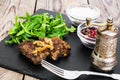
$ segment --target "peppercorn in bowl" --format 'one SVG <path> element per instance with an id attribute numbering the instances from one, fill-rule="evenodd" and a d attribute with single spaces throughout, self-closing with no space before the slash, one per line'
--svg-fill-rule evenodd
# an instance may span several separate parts
<path id="1" fill-rule="evenodd" d="M 97 26 L 94 26 L 86 27 L 86 25 L 86 24 L 84 23 L 80 24 L 77 28 L 77 34 L 84 46 L 85 46 L 91 49 L 94 49 L 96 41 L 96 40 Z"/>

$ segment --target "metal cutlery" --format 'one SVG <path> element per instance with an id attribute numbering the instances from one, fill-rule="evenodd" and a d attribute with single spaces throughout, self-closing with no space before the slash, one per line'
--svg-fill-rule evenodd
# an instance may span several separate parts
<path id="1" fill-rule="evenodd" d="M 41 65 L 45 68 L 58 76 L 63 78 L 66 79 L 75 79 L 82 75 L 93 75 L 102 76 L 109 77 L 115 79 L 120 79 L 120 74 L 108 74 L 95 72 L 89 71 L 72 71 L 63 69 L 56 66 L 44 60 L 42 60 L 41 63 Z"/>

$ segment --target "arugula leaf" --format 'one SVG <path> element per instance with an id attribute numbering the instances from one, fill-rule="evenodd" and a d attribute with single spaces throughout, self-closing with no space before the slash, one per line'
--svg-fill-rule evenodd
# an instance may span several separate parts
<path id="1" fill-rule="evenodd" d="M 56 37 L 60 37 L 61 39 L 70 32 L 74 32 L 76 30 L 72 25 L 69 29 L 66 25 L 65 21 L 60 13 L 56 14 L 56 17 L 52 17 L 54 16 L 47 14 L 49 13 L 37 14 L 32 16 L 28 15 L 30 14 L 28 13 L 27 12 L 25 16 L 21 16 L 21 17 L 16 16 L 15 20 L 15 24 L 14 25 L 10 30 L 8 34 L 9 34 L 10 38 L 10 39 L 5 41 L 6 44 L 19 44 L 24 41 L 29 40 L 34 40 L 47 37 L 49 38 Z M 24 22 L 20 22 L 19 23 L 19 19 L 21 19 L 20 21 L 22 20 L 26 20 Z"/>

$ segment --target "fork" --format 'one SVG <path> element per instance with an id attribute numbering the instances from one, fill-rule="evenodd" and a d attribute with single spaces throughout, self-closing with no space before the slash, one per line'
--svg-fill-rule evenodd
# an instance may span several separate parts
<path id="1" fill-rule="evenodd" d="M 120 74 L 108 74 L 95 72 L 89 71 L 72 71 L 63 69 L 56 66 L 44 60 L 42 60 L 41 63 L 41 65 L 45 68 L 58 76 L 63 78 L 66 79 L 75 79 L 79 77 L 79 76 L 84 74 L 85 75 L 93 75 L 102 76 L 109 77 L 114 79 L 118 79 L 119 80 L 120 78 Z"/>

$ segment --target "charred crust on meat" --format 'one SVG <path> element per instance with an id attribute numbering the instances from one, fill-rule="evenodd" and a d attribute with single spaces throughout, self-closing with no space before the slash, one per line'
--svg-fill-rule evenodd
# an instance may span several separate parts
<path id="1" fill-rule="evenodd" d="M 69 45 L 64 41 L 57 37 L 53 38 L 44 38 L 39 40 L 31 41 L 27 41 L 23 42 L 18 46 L 19 50 L 21 53 L 22 54 L 32 62 L 32 63 L 38 65 L 36 64 L 40 64 L 41 60 L 44 59 L 44 61 L 47 57 L 51 58 L 51 59 L 56 61 L 59 57 L 64 57 L 68 56 L 71 49 Z"/>

